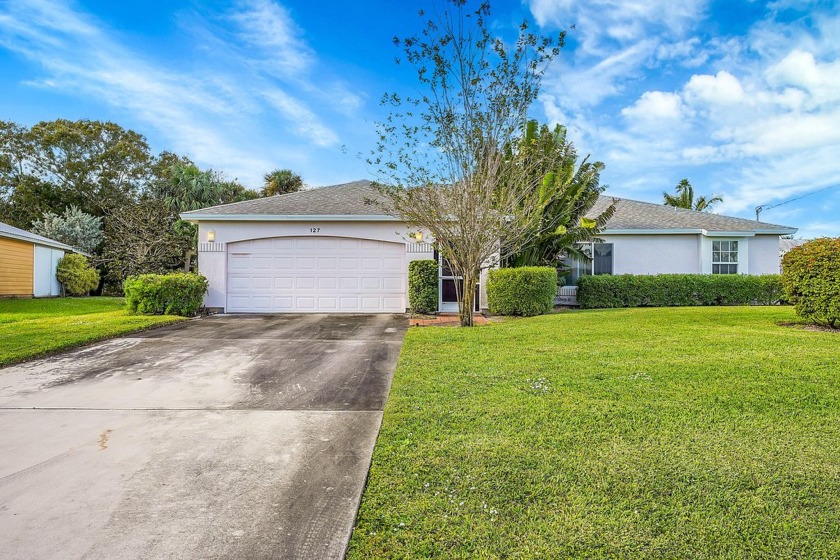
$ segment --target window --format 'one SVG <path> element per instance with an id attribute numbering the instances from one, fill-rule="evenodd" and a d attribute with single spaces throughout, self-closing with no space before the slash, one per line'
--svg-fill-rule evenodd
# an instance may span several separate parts
<path id="1" fill-rule="evenodd" d="M 566 257 L 562 259 L 564 267 L 570 269 L 565 278 L 566 285 L 572 286 L 576 286 L 580 277 L 586 275 L 600 275 L 602 274 L 613 275 L 613 258 L 614 252 L 612 243 L 584 243 L 579 246 L 585 254 L 591 257 L 589 260 L 580 260 L 570 257 Z"/>
<path id="2" fill-rule="evenodd" d="M 712 274 L 738 274 L 738 241 L 712 241 Z"/>
<path id="3" fill-rule="evenodd" d="M 613 243 L 594 243 L 593 260 L 593 275 L 600 275 L 604 274 L 609 275 L 613 274 Z"/>

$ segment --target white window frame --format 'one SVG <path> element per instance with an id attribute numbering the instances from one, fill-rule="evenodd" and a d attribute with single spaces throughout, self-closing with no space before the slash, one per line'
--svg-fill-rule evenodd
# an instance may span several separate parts
<path id="1" fill-rule="evenodd" d="M 742 245 L 739 239 L 713 239 L 711 243 L 711 270 L 712 274 L 718 274 L 722 275 L 727 274 L 741 274 L 741 253 Z M 716 253 L 727 253 L 731 260 L 731 254 L 735 254 L 735 261 L 729 260 L 725 261 L 721 260 L 715 260 L 714 255 Z M 715 272 L 715 266 L 730 266 L 735 265 L 735 272 Z M 721 249 L 715 250 L 715 243 L 730 243 L 729 248 L 725 251 Z M 735 252 L 731 250 L 731 244 L 735 242 L 736 246 Z"/>

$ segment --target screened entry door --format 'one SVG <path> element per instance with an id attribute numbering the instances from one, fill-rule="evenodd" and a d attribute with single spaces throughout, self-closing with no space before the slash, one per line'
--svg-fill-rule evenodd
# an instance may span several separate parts
<path id="1" fill-rule="evenodd" d="M 458 294 L 463 293 L 463 278 L 456 275 L 445 258 L 436 252 L 437 258 L 439 265 L 439 312 L 458 312 Z M 480 295 L 479 284 L 476 285 L 474 303 L 475 301 L 474 311 L 480 311 L 479 293 Z"/>

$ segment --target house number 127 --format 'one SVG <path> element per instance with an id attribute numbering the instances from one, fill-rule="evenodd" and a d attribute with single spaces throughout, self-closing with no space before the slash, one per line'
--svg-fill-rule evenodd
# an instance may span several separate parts
<path id="1" fill-rule="evenodd" d="M 311 233 L 318 233 L 320 232 L 320 228 L 318 227 L 311 227 L 310 230 Z"/>

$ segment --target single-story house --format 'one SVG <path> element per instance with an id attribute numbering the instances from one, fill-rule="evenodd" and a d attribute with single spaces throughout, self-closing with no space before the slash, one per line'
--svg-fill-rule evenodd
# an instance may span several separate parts
<path id="1" fill-rule="evenodd" d="M 42 297 L 57 296 L 61 294 L 61 287 L 56 277 L 56 270 L 59 260 L 68 252 L 75 251 L 72 247 L 54 240 L 0 222 L 0 297 Z"/>
<path id="2" fill-rule="evenodd" d="M 357 313 L 404 312 L 407 308 L 407 271 L 410 260 L 438 258 L 433 244 L 416 240 L 409 228 L 371 202 L 380 196 L 367 180 L 219 206 L 183 213 L 181 218 L 199 224 L 198 270 L 210 280 L 205 306 L 232 312 L 352 312 Z M 653 274 L 666 273 L 763 274 L 779 272 L 779 236 L 795 233 L 793 228 L 619 198 L 617 210 L 601 237 L 604 242 L 592 245 L 593 263 L 577 266 L 570 279 L 581 274 Z M 441 311 L 456 311 L 455 284 L 458 280 L 441 262 L 439 284 Z M 486 308 L 485 272 L 480 279 L 477 306 Z M 612 197 L 602 197 L 592 212 L 597 213 L 611 203 Z"/>

